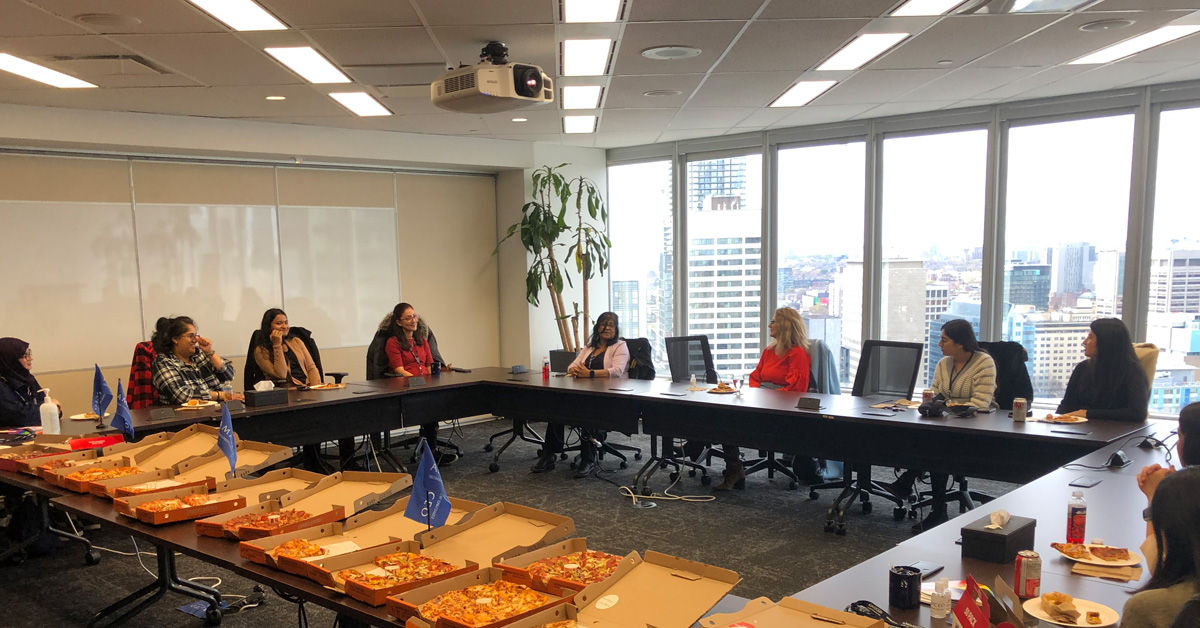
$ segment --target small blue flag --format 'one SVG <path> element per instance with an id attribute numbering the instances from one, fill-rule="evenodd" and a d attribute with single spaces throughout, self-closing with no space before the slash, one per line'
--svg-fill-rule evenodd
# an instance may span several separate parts
<path id="1" fill-rule="evenodd" d="M 108 406 L 113 399 L 113 395 L 97 363 L 95 367 L 94 386 L 92 401 L 92 408 L 94 413 L 99 417 L 103 417 Z"/>
<path id="2" fill-rule="evenodd" d="M 218 444 L 219 449 L 224 453 L 230 464 L 232 474 L 236 468 L 237 453 L 236 452 L 236 439 L 233 431 L 231 418 L 227 404 L 222 404 L 222 416 L 219 429 Z"/>
<path id="3" fill-rule="evenodd" d="M 439 527 L 445 524 L 449 516 L 451 507 L 440 473 L 427 442 L 425 442 L 422 457 L 414 481 L 412 493 L 404 514 L 407 518 L 420 522 L 424 522 L 431 527 Z"/>
<path id="4" fill-rule="evenodd" d="M 119 379 L 116 398 L 117 401 L 114 418 L 110 426 L 115 429 L 120 430 L 124 435 L 126 442 L 134 442 L 134 430 L 126 398 L 121 381 Z"/>

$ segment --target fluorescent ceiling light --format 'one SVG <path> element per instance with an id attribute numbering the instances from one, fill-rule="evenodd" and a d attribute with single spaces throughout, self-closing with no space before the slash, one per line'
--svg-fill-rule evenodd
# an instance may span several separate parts
<path id="1" fill-rule="evenodd" d="M 883 33 L 879 34 L 866 34 L 858 36 L 817 68 L 818 71 L 844 70 L 856 70 L 865 65 L 909 36 L 909 33 Z"/>
<path id="2" fill-rule="evenodd" d="M 564 23 L 613 22 L 617 21 L 621 0 L 564 0 Z"/>
<path id="3" fill-rule="evenodd" d="M 1016 13 L 1068 12 L 1092 0 L 1016 0 L 1010 3 L 1006 2 L 1000 4 L 1001 12 Z"/>
<path id="4" fill-rule="evenodd" d="M 1164 44 L 1200 31 L 1200 25 L 1167 25 L 1090 54 L 1070 62 L 1070 64 L 1103 64 L 1130 56 L 1156 46 Z"/>
<path id="5" fill-rule="evenodd" d="M 373 97 L 365 92 L 346 92 L 344 93 L 329 93 L 330 96 L 352 112 L 359 116 L 365 117 L 374 116 L 387 116 L 393 114 L 389 110 L 382 105 Z"/>
<path id="6" fill-rule="evenodd" d="M 964 0 L 909 0 L 889 15 L 895 17 L 922 16 L 935 16 L 944 14 L 963 3 Z"/>
<path id="7" fill-rule="evenodd" d="M 562 109 L 594 109 L 598 107 L 601 93 L 601 86 L 567 86 L 563 88 Z"/>
<path id="8" fill-rule="evenodd" d="M 563 123 L 564 132 L 569 134 L 574 133 L 590 133 L 594 132 L 596 123 L 596 116 L 592 115 L 579 115 L 575 116 L 564 116 Z"/>
<path id="9" fill-rule="evenodd" d="M 0 69 L 29 79 L 60 88 L 96 88 L 96 85 L 81 80 L 51 69 L 19 58 L 5 53 L 0 53 Z"/>
<path id="10" fill-rule="evenodd" d="M 189 0 L 195 5 L 233 29 L 239 31 L 256 31 L 287 30 L 288 27 L 251 0 Z"/>
<path id="11" fill-rule="evenodd" d="M 608 65 L 608 58 L 612 43 L 612 39 L 569 39 L 564 41 L 564 49 L 563 72 L 564 76 L 594 76 L 603 75 Z"/>
<path id="12" fill-rule="evenodd" d="M 307 46 L 301 47 L 288 47 L 266 48 L 265 51 L 308 81 L 315 84 L 332 83 L 350 83 L 350 79 L 315 50 Z"/>
<path id="13" fill-rule="evenodd" d="M 794 85 L 768 106 L 772 107 L 799 107 L 807 104 L 835 85 L 838 81 L 827 80 L 825 81 L 805 81 L 799 82 Z"/>

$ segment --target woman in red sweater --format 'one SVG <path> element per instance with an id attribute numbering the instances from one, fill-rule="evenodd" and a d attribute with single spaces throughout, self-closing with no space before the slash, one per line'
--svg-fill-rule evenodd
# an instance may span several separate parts
<path id="1" fill-rule="evenodd" d="M 431 373 L 432 355 L 431 347 L 425 335 L 425 329 L 419 329 L 419 316 L 412 305 L 400 302 L 393 310 L 393 336 L 386 341 L 385 349 L 390 369 L 394 374 L 405 377 L 427 376 Z M 440 452 L 436 449 L 438 429 L 437 420 L 420 425 L 420 435 L 428 442 L 438 464 L 448 464 L 457 460 L 457 455 L 451 452 Z"/>
<path id="2" fill-rule="evenodd" d="M 764 351 L 756 368 L 749 376 L 749 385 L 753 388 L 765 388 L 804 392 L 808 390 L 810 371 L 810 361 L 807 349 L 808 343 L 806 326 L 798 311 L 791 308 L 779 308 L 769 325 L 770 342 Z M 724 481 L 713 490 L 744 489 L 745 470 L 740 459 L 740 451 L 736 445 L 724 444 L 722 448 L 726 465 Z"/>

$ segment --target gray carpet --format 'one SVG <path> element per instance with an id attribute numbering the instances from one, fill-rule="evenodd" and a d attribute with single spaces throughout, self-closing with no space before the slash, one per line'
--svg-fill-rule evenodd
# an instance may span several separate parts
<path id="1" fill-rule="evenodd" d="M 529 473 L 537 447 L 518 441 L 504 454 L 498 474 L 486 471 L 492 455 L 481 452 L 490 434 L 508 426 L 506 421 L 465 426 L 453 439 L 462 446 L 464 457 L 441 470 L 450 495 L 483 502 L 509 501 L 573 517 L 579 536 L 587 537 L 589 547 L 619 554 L 649 549 L 734 570 L 743 578 L 732 593 L 749 598 L 764 596 L 778 600 L 886 550 L 910 536 L 910 521 L 893 522 L 890 505 L 878 502 L 876 512 L 866 515 L 854 507 L 846 537 L 823 533 L 825 511 L 835 495 L 829 492 L 810 502 L 807 489 L 787 490 L 787 478 L 766 479 L 765 475 L 750 476 L 746 490 L 720 494 L 713 502 L 684 502 L 650 498 L 658 507 L 639 511 L 614 485 L 595 477 L 575 480 L 565 461 L 553 472 L 537 476 Z M 20 564 L 0 567 L 5 583 L 4 625 L 16 627 L 83 626 L 95 611 L 152 581 L 133 557 L 105 552 L 101 565 L 85 568 L 79 548 L 66 545 L 44 556 L 32 557 Z M 225 618 L 224 626 L 289 626 L 297 624 L 297 607 L 268 592 L 267 604 Z M 174 609 L 190 600 L 171 594 L 126 625 L 133 627 L 199 627 L 202 621 Z M 183 577 L 216 576 L 224 580 L 219 589 L 225 594 L 248 595 L 255 583 L 187 557 L 178 558 L 178 568 Z M 131 539 L 103 530 L 87 534 L 98 545 L 125 552 L 132 552 Z M 610 471 L 601 475 L 619 484 L 630 484 L 640 463 L 630 460 L 629 469 L 619 469 L 614 458 L 601 462 Z M 307 615 L 313 626 L 331 626 L 335 614 L 307 603 Z M 706 495 L 710 490 L 686 475 L 672 493 Z M 996 482 L 973 481 L 973 487 L 998 496 L 1016 487 Z M 648 438 L 617 435 L 612 441 L 648 447 Z M 665 470 L 656 476 L 652 488 L 661 492 L 668 482 Z M 891 479 L 892 469 L 882 469 L 875 476 Z M 721 462 L 712 467 L 719 482 Z M 144 557 L 147 567 L 153 568 L 153 557 Z"/>

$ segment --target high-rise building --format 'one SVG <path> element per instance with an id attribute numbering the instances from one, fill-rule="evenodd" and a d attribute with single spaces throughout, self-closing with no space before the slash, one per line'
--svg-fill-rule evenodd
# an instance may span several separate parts
<path id="1" fill-rule="evenodd" d="M 1058 244 L 1054 250 L 1050 291 L 1058 295 L 1067 294 L 1077 294 L 1092 289 L 1092 277 L 1095 260 L 1095 247 L 1085 242 L 1071 242 Z"/>
<path id="2" fill-rule="evenodd" d="M 1098 251 L 1094 275 L 1095 283 L 1095 304 L 1097 314 L 1103 316 L 1121 316 L 1122 312 L 1123 289 L 1125 262 L 1125 252 L 1116 250 Z"/>
<path id="3" fill-rule="evenodd" d="M 641 302 L 639 291 L 639 282 L 635 280 L 612 281 L 612 298 L 611 307 L 613 312 L 617 314 L 622 335 L 628 338 L 637 338 L 642 337 L 641 324 L 642 319 L 640 306 Z"/>
<path id="4" fill-rule="evenodd" d="M 709 335 L 716 369 L 724 375 L 746 375 L 755 368 L 761 353 L 760 343 L 761 299 L 761 245 L 760 228 L 761 212 L 757 210 L 690 211 L 688 229 L 688 250 L 687 335 Z"/>
<path id="5" fill-rule="evenodd" d="M 882 261 L 881 277 L 883 281 L 881 336 L 885 340 L 926 343 L 927 339 L 925 307 L 926 303 L 926 274 L 922 260 L 891 259 Z M 857 369 L 863 343 L 861 310 L 862 292 L 862 261 L 847 261 L 837 281 L 841 285 L 843 347 L 845 351 L 847 371 L 851 380 Z"/>
<path id="6" fill-rule="evenodd" d="M 1051 290 L 1050 264 L 1008 263 L 1005 269 L 1005 301 L 1012 305 L 1028 305 L 1037 310 L 1046 311 L 1049 307 L 1049 294 Z"/>
<path id="7" fill-rule="evenodd" d="M 1067 309 L 1054 312 L 1037 312 L 1027 305 L 1013 308 L 1005 319 L 1006 338 L 1018 342 L 1024 346 L 1030 358 L 1030 373 L 1036 399 L 1043 401 L 1061 398 L 1074 367 L 1085 358 L 1082 344 L 1088 333 L 1090 324 L 1095 317 L 1094 312 L 1075 312 Z"/>
<path id="8" fill-rule="evenodd" d="M 1200 313 L 1200 243 L 1177 243 L 1164 251 L 1156 249 L 1152 257 L 1150 274 L 1149 311 L 1159 313 Z"/>
<path id="9" fill-rule="evenodd" d="M 944 313 L 950 308 L 950 285 L 943 283 L 926 283 L 925 312 L 925 325 L 926 329 Z M 922 375 L 917 378 L 922 387 L 931 382 L 933 369 L 936 365 L 936 361 L 932 361 L 932 351 L 936 346 L 937 340 L 925 335 L 924 340 L 923 364 Z M 927 379 L 924 375 L 929 374 Z"/>
<path id="10" fill-rule="evenodd" d="M 715 209 L 739 209 L 747 207 L 746 157 L 718 159 L 690 162 L 687 167 L 687 195 L 689 211 L 707 211 Z M 736 197 L 738 201 L 730 201 L 727 197 Z"/>

